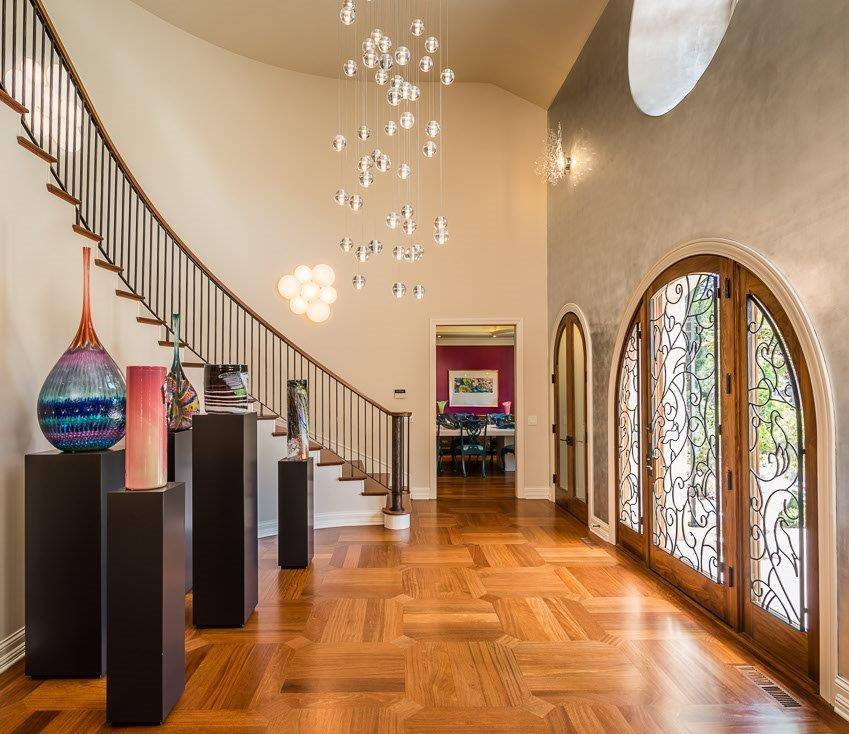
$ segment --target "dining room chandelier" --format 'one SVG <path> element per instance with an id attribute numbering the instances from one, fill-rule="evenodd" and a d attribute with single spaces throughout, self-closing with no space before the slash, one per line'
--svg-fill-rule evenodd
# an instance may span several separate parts
<path id="1" fill-rule="evenodd" d="M 433 217 L 432 243 L 443 247 L 450 237 L 445 211 L 444 180 L 445 136 L 443 93 L 456 79 L 447 57 L 447 0 L 342 0 L 339 9 L 339 34 L 338 130 L 330 145 L 339 157 L 339 187 L 332 195 L 333 202 L 343 210 L 343 232 L 338 246 L 354 260 L 353 286 L 358 291 L 366 287 L 365 263 L 386 251 L 394 260 L 391 294 L 400 300 L 409 292 L 417 300 L 424 298 L 426 287 L 407 269 L 424 258 L 423 229 L 419 223 Z"/>

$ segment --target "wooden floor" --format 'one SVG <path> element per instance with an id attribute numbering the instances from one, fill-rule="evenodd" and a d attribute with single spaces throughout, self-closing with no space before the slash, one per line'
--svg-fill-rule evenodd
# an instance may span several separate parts
<path id="1" fill-rule="evenodd" d="M 721 732 L 844 732 L 843 724 L 823 706 L 784 707 L 748 677 L 744 666 L 758 665 L 721 632 L 681 605 L 675 597 L 623 557 L 586 538 L 586 530 L 545 501 L 517 501 L 496 491 L 493 495 L 462 496 L 415 503 L 412 530 L 396 534 L 374 527 L 321 530 L 313 569 L 281 572 L 275 567 L 275 540 L 261 540 L 260 606 L 244 630 L 187 630 L 187 682 L 185 694 L 162 729 L 171 732 L 439 732 L 443 733 L 630 732 L 716 733 Z M 28 681 L 20 663 L 0 678 L 0 732 L 86 732 L 104 730 L 105 681 Z"/>

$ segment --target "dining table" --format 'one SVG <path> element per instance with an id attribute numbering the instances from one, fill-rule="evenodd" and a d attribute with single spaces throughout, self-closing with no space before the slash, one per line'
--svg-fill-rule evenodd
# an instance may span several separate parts
<path id="1" fill-rule="evenodd" d="M 486 431 L 486 437 L 488 440 L 494 438 L 501 439 L 501 445 L 499 449 L 505 444 L 509 442 L 506 440 L 511 438 L 515 439 L 515 427 L 509 428 L 500 428 L 493 425 L 488 425 Z M 458 428 L 453 428 L 439 427 L 439 438 L 452 437 L 459 437 L 462 431 Z M 515 457 L 515 453 L 508 453 L 505 457 L 505 472 L 513 472 L 516 470 Z"/>

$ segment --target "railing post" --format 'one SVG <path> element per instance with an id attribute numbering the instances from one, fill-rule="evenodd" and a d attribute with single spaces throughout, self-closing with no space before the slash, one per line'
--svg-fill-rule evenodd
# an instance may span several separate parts
<path id="1" fill-rule="evenodd" d="M 410 517 L 409 510 L 405 510 L 403 503 L 406 452 L 405 439 L 406 435 L 405 423 L 409 418 L 409 414 L 400 413 L 391 415 L 392 436 L 391 441 L 391 448 L 390 491 L 389 506 L 384 509 L 384 524 L 387 529 L 404 529 L 410 527 Z"/>

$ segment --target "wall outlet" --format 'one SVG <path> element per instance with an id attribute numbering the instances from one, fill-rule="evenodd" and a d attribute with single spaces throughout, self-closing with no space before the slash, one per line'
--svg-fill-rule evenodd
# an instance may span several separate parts
<path id="1" fill-rule="evenodd" d="M 529 426 L 536 426 L 538 422 L 538 419 L 536 415 L 529 415 L 527 419 L 527 422 Z"/>

